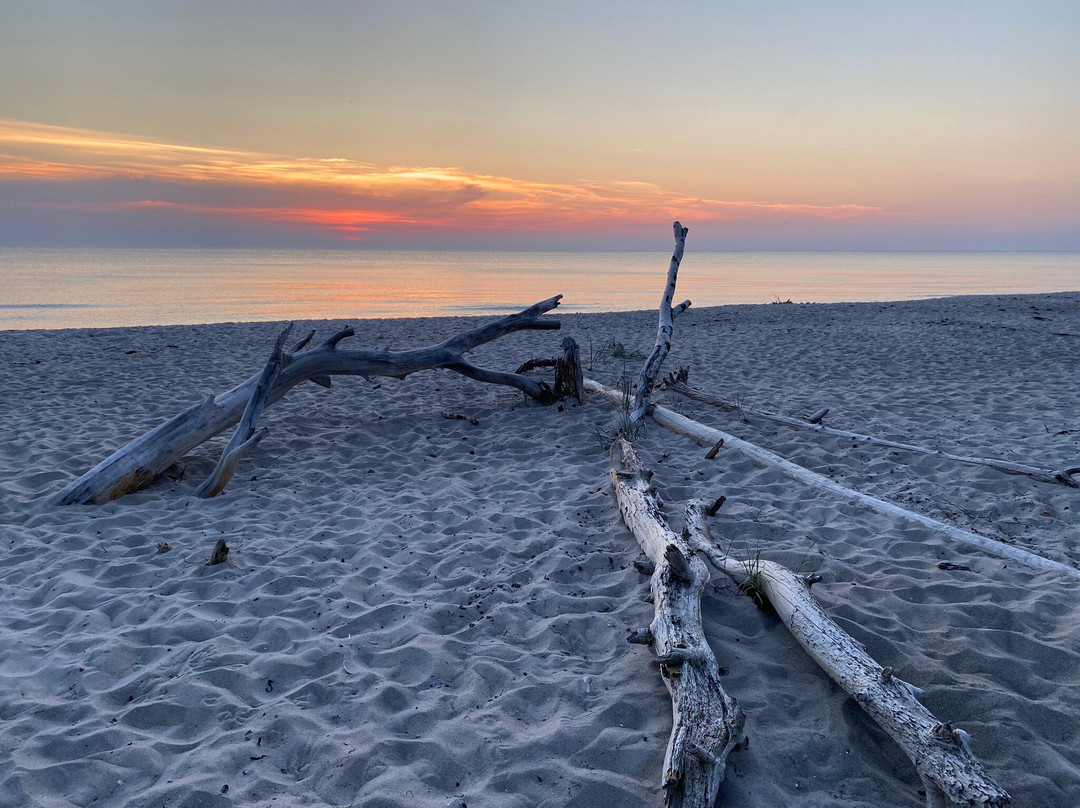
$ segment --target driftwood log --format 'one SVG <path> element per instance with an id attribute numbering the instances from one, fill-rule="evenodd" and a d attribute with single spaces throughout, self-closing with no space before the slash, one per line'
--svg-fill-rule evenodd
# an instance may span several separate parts
<path id="1" fill-rule="evenodd" d="M 928 808 L 943 808 L 949 804 L 969 808 L 999 808 L 1010 803 L 1010 795 L 996 784 L 970 750 L 968 734 L 939 720 L 915 698 L 922 691 L 894 676 L 891 668 L 883 667 L 866 653 L 865 649 L 830 618 L 812 596 L 806 580 L 775 562 L 753 558 L 741 560 L 724 553 L 714 542 L 705 517 L 710 509 L 704 503 L 693 500 L 687 504 L 684 537 L 690 547 L 708 559 L 719 570 L 744 586 L 749 579 L 754 589 L 770 603 L 794 637 L 822 669 L 853 698 L 888 735 L 893 738 L 913 762 L 925 787 Z"/>
<path id="2" fill-rule="evenodd" d="M 665 287 L 659 307 L 659 321 L 656 341 L 640 372 L 633 404 L 629 417 L 631 423 L 635 423 L 645 416 L 653 388 L 659 375 L 662 365 L 670 350 L 674 318 L 691 306 L 689 299 L 673 309 L 672 305 L 677 279 L 678 272 L 684 252 L 688 228 L 682 226 L 678 220 L 673 225 L 675 245 L 670 264 Z"/>
<path id="3" fill-rule="evenodd" d="M 758 410 L 754 410 L 751 415 L 776 423 L 810 430 L 818 433 L 847 438 L 860 442 L 913 453 L 937 456 L 965 464 L 986 466 L 1007 473 L 1028 476 L 1039 481 L 1066 485 L 1072 487 L 1080 487 L 1072 475 L 1080 472 L 1080 468 L 1073 467 L 1055 471 L 1020 463 L 992 458 L 969 457 L 911 444 L 889 440 L 826 426 L 819 423 L 826 410 L 821 410 L 806 421 L 786 415 Z M 732 412 L 740 409 L 735 403 L 710 395 L 687 384 L 684 368 L 677 373 L 670 374 L 663 384 L 665 389 L 695 400 Z"/>
<path id="4" fill-rule="evenodd" d="M 994 540 L 843 486 L 835 481 L 802 467 L 763 448 L 717 429 L 700 423 L 657 404 L 651 410 L 652 418 L 662 426 L 691 438 L 702 446 L 713 447 L 722 440 L 725 447 L 735 448 L 762 466 L 774 467 L 791 479 L 828 492 L 844 500 L 855 503 L 887 516 L 909 520 L 960 542 L 977 547 L 991 555 L 1021 563 L 1033 569 L 1058 573 L 1080 580 L 1080 570 L 1030 552 L 1019 547 Z M 624 394 L 590 379 L 585 379 L 585 391 L 599 394 L 618 405 L 622 404 Z"/>
<path id="5" fill-rule="evenodd" d="M 717 661 L 705 638 L 701 622 L 700 597 L 709 575 L 704 563 L 679 536 L 673 533 L 662 516 L 660 498 L 649 480 L 651 476 L 630 443 L 620 436 L 613 445 L 611 477 L 622 516 L 652 565 L 651 586 L 655 616 L 650 626 L 631 633 L 629 641 L 652 646 L 672 699 L 673 726 L 665 757 L 662 785 L 666 793 L 666 805 L 687 808 L 709 808 L 714 802 L 725 772 L 728 754 L 742 739 L 744 716 L 737 704 L 722 688 Z"/>
<path id="6" fill-rule="evenodd" d="M 546 405 L 556 400 L 548 384 L 519 374 L 487 369 L 469 363 L 464 357 L 467 352 L 507 334 L 523 330 L 554 330 L 560 327 L 559 321 L 539 317 L 558 306 L 561 294 L 486 325 L 458 334 L 436 345 L 404 351 L 376 350 L 339 350 L 338 343 L 355 334 L 351 327 L 341 330 L 313 349 L 297 352 L 310 341 L 310 335 L 292 352 L 281 352 L 278 369 L 267 368 L 228 391 L 205 399 L 126 445 L 57 493 L 51 500 L 58 505 L 104 503 L 140 489 L 193 448 L 240 421 L 249 405 L 253 407 L 252 429 L 261 409 L 274 403 L 295 386 L 308 380 L 328 387 L 332 375 L 387 376 L 401 379 L 418 371 L 438 368 L 451 370 L 478 381 L 511 386 Z M 263 396 L 257 388 L 267 372 L 274 376 Z M 242 453 L 255 435 L 249 435 L 232 448 Z M 231 462 L 224 455 L 221 466 Z"/>

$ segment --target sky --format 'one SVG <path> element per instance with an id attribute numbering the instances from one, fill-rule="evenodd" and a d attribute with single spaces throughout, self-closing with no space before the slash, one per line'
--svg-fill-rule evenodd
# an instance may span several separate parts
<path id="1" fill-rule="evenodd" d="M 673 218 L 689 225 L 696 250 L 1080 250 L 1080 3 L 1073 1 L 888 2 L 884 0 L 713 2 L 453 2 L 323 2 L 0 0 L 0 246 L 221 246 L 285 248 L 652 249 L 668 242 Z"/>

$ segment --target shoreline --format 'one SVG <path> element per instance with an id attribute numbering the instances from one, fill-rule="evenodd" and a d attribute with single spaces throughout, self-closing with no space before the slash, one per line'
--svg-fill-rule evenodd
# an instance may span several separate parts
<path id="1" fill-rule="evenodd" d="M 487 311 L 392 316 L 352 317 L 283 318 L 256 320 L 229 320 L 175 323 L 150 323 L 135 325 L 118 325 L 14 328 L 0 329 L 0 335 L 17 335 L 30 333 L 61 334 L 65 333 L 118 331 L 146 329 L 180 329 L 219 326 L 281 326 L 289 322 L 315 327 L 348 322 L 402 322 L 438 320 L 463 320 L 501 317 L 519 311 L 538 301 L 524 301 L 519 304 L 500 304 L 491 306 Z M 1080 295 L 1080 289 L 1044 292 L 948 294 L 877 300 L 799 301 L 791 300 L 775 300 L 759 302 L 729 303 L 692 307 L 699 311 L 708 309 L 731 310 L 768 306 L 828 307 L 833 306 L 873 306 L 920 303 L 933 301 L 1029 298 L 1045 298 L 1059 296 Z M 591 317 L 636 316 L 652 312 L 655 318 L 655 308 L 643 308 L 600 310 L 575 310 L 572 303 L 564 299 L 550 317 Z"/>
<path id="2" fill-rule="evenodd" d="M 104 506 L 50 507 L 42 499 L 128 441 L 207 394 L 226 390 L 262 367 L 281 321 L 4 332 L 6 385 L 0 393 L 0 428 L 9 438 L 0 462 L 0 522 L 5 536 L 0 661 L 1 804 L 121 806 L 267 804 L 577 806 L 660 804 L 659 781 L 672 707 L 648 650 L 625 643 L 626 632 L 650 622 L 636 543 L 621 522 L 607 483 L 608 458 L 592 432 L 608 428 L 615 410 L 596 399 L 560 410 L 525 403 L 510 390 L 431 370 L 375 387 L 357 378 L 298 388 L 262 416 L 271 431 L 220 498 L 197 501 L 189 493 L 215 461 L 225 435 L 191 453 L 184 475 Z M 1080 413 L 1072 390 L 1080 329 L 1080 293 L 973 295 L 875 303 L 748 304 L 690 309 L 677 320 L 667 370 L 689 364 L 691 385 L 741 401 L 750 421 L 671 395 L 666 403 L 855 489 L 1078 567 L 1077 491 L 931 457 L 910 457 L 754 420 L 754 407 L 800 416 L 828 406 L 830 425 L 941 448 L 1053 466 L 1080 457 Z M 711 525 L 718 540 L 825 578 L 813 591 L 828 613 L 896 675 L 924 689 L 926 706 L 974 736 L 974 752 L 1019 806 L 1080 803 L 1080 607 L 1072 582 L 1020 567 L 806 489 L 726 448 L 712 461 L 693 443 L 651 424 L 639 442 L 676 530 L 686 498 L 725 494 L 729 501 Z M 717 805 L 920 805 L 918 777 L 905 757 L 809 660 L 777 621 L 717 575 L 702 601 L 705 633 L 726 673 L 723 686 L 746 711 L 750 747 L 733 753 Z M 562 331 L 513 334 L 473 353 L 478 363 L 509 370 L 528 357 L 555 355 L 562 336 L 576 337 L 589 375 L 608 384 L 642 360 L 617 356 L 648 351 L 656 334 L 656 310 L 581 314 L 554 310 Z M 355 320 L 355 346 L 405 348 L 434 343 L 476 321 L 475 316 Z M 219 536 L 234 548 L 225 565 L 204 565 Z M 325 339 L 342 319 L 296 322 Z M 442 419 L 443 410 L 474 416 L 480 424 Z"/>

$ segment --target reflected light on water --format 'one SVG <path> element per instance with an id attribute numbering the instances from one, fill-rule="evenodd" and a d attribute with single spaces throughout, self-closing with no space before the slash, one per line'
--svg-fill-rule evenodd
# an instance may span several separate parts
<path id="1" fill-rule="evenodd" d="M 569 311 L 647 310 L 657 306 L 670 256 L 662 253 L 519 253 L 509 252 L 83 249 L 0 249 L 0 329 L 90 327 L 302 319 L 350 319 L 499 313 L 516 310 L 556 294 L 564 294 L 562 309 Z M 694 253 L 688 250 L 679 275 L 678 296 L 702 306 L 736 303 L 866 301 L 908 299 L 947 295 L 1064 291 L 1080 288 L 1080 253 Z"/>

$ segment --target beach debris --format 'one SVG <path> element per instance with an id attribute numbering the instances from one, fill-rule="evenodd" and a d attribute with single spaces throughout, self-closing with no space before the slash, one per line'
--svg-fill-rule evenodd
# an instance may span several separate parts
<path id="1" fill-rule="evenodd" d="M 225 540 L 219 538 L 211 554 L 208 565 L 217 565 L 226 561 L 229 554 L 230 549 Z"/>
<path id="2" fill-rule="evenodd" d="M 583 386 L 583 372 L 581 367 L 579 347 L 573 337 L 565 337 L 562 342 L 563 353 L 561 357 L 553 358 L 532 358 L 523 363 L 515 372 L 522 374 L 541 367 L 555 367 L 553 392 L 558 400 L 573 397 L 579 404 L 583 402 L 584 393 Z"/>
<path id="3" fill-rule="evenodd" d="M 678 220 L 673 225 L 675 244 L 669 267 L 666 284 L 659 307 L 659 321 L 656 341 L 639 374 L 637 387 L 629 417 L 631 423 L 637 423 L 646 415 L 652 391 L 663 363 L 670 350 L 674 319 L 691 306 L 691 301 L 687 300 L 672 308 L 678 270 L 682 260 L 688 228 L 682 226 Z"/>
<path id="4" fill-rule="evenodd" d="M 777 469 L 792 480 L 826 491 L 841 499 L 861 505 L 885 516 L 911 521 L 959 542 L 976 547 L 996 557 L 1019 562 L 1032 569 L 1053 572 L 1080 580 L 1080 569 L 1033 553 L 1018 546 L 1004 543 L 944 522 L 844 486 L 834 480 L 798 465 L 757 445 L 691 419 L 668 408 L 657 405 L 650 411 L 653 420 L 672 431 L 689 437 L 702 446 L 711 446 L 721 439 L 759 464 Z M 598 394 L 617 404 L 621 401 L 622 393 L 590 379 L 585 379 L 586 392 Z"/>
<path id="5" fill-rule="evenodd" d="M 1012 461 L 957 455 L 949 452 L 881 438 L 826 426 L 819 423 L 828 409 L 817 411 L 809 420 L 754 409 L 754 416 L 780 424 L 808 429 L 817 433 L 847 438 L 855 441 L 918 454 L 931 455 L 970 465 L 987 466 L 1006 473 L 1028 476 L 1038 481 L 1075 487 L 1080 487 L 1072 475 L 1080 473 L 1080 468 L 1066 468 L 1059 470 L 1046 469 Z M 739 403 L 714 396 L 688 385 L 688 368 L 680 368 L 678 372 L 673 372 L 661 383 L 664 389 L 719 408 L 727 412 L 735 412 L 741 409 Z"/>
<path id="6" fill-rule="evenodd" d="M 996 808 L 1010 804 L 1011 796 L 993 780 L 970 750 L 970 735 L 938 720 L 916 697 L 923 692 L 896 676 L 892 667 L 884 667 L 867 654 L 864 647 L 837 625 L 816 602 L 803 578 L 779 564 L 759 558 L 740 559 L 723 552 L 715 543 L 707 523 L 709 507 L 704 501 L 687 502 L 683 537 L 687 544 L 719 570 L 741 584 L 752 576 L 756 593 L 768 601 L 797 641 L 817 663 L 899 745 L 915 765 L 926 790 L 927 805 L 933 808 L 950 804 L 974 808 Z"/>
<path id="7" fill-rule="evenodd" d="M 559 330 L 560 321 L 541 317 L 559 305 L 559 294 L 521 311 L 451 337 L 435 345 L 407 350 L 339 350 L 338 343 L 355 334 L 352 328 L 344 328 L 313 348 L 310 334 L 289 352 L 277 346 L 263 370 L 231 389 L 216 396 L 212 395 L 124 446 L 50 498 L 54 505 L 101 504 L 141 489 L 195 447 L 232 426 L 241 424 L 211 476 L 199 490 L 207 496 L 219 493 L 229 481 L 239 458 L 256 444 L 265 431 L 253 431 L 260 412 L 284 396 L 292 388 L 304 382 L 326 383 L 332 375 L 381 376 L 402 379 L 420 370 L 447 369 L 478 381 L 513 387 L 543 404 L 552 404 L 558 399 L 545 382 L 524 375 L 478 367 L 465 359 L 465 353 L 508 334 L 524 330 Z M 288 328 L 278 340 L 287 339 Z"/>
<path id="8" fill-rule="evenodd" d="M 612 447 L 611 478 L 622 517 L 654 567 L 650 584 L 655 616 L 649 627 L 630 632 L 629 642 L 649 645 L 656 655 L 662 677 L 672 697 L 674 719 L 665 757 L 662 781 L 667 804 L 693 808 L 712 807 L 724 776 L 728 755 L 743 739 L 744 714 L 734 699 L 721 686 L 719 665 L 705 638 L 701 620 L 700 597 L 709 577 L 707 568 L 682 538 L 671 531 L 662 514 L 658 493 L 632 444 L 620 436 Z"/>
<path id="9" fill-rule="evenodd" d="M 939 569 L 949 571 L 971 571 L 971 567 L 965 564 L 942 561 L 937 564 Z"/>
<path id="10" fill-rule="evenodd" d="M 271 390 L 278 380 L 285 362 L 284 347 L 292 328 L 291 322 L 279 335 L 269 359 L 247 402 L 239 423 L 213 471 L 195 491 L 195 495 L 202 498 L 214 497 L 223 490 L 234 474 L 240 457 L 256 446 L 269 430 L 264 428 L 256 432 L 255 425 L 265 406 Z M 302 348 L 310 339 L 310 335 L 298 344 Z"/>
<path id="11" fill-rule="evenodd" d="M 479 426 L 479 421 L 474 417 L 458 413 L 454 413 L 446 411 L 441 412 L 442 417 L 449 420 L 458 420 L 465 421 L 475 426 Z"/>
<path id="12" fill-rule="evenodd" d="M 156 544 L 158 553 L 166 553 L 172 549 L 172 545 L 168 542 L 163 541 Z"/>
<path id="13" fill-rule="evenodd" d="M 724 441 L 721 437 L 709 450 L 705 455 L 705 459 L 711 460 L 715 458 L 724 444 Z"/>
<path id="14" fill-rule="evenodd" d="M 828 413 L 830 410 L 826 407 L 818 410 L 807 419 L 808 424 L 819 424 Z"/>

